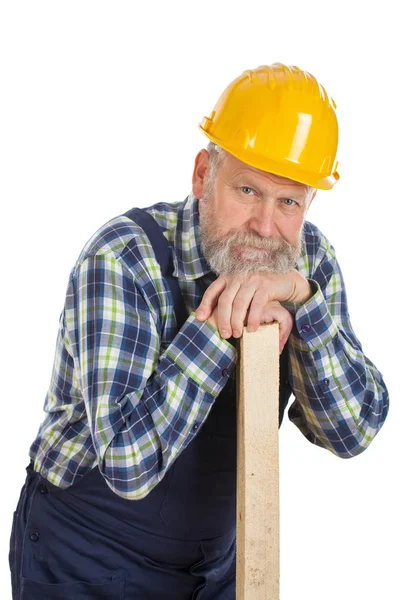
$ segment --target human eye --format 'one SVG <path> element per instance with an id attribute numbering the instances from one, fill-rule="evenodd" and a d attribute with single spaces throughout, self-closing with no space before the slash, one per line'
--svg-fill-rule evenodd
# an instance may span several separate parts
<path id="1" fill-rule="evenodd" d="M 281 200 L 286 206 L 291 207 L 299 204 L 294 200 L 289 198 L 285 198 Z"/>
<path id="2" fill-rule="evenodd" d="M 245 195 L 254 195 L 255 193 L 255 192 L 252 187 L 246 186 L 241 186 L 240 189 Z"/>

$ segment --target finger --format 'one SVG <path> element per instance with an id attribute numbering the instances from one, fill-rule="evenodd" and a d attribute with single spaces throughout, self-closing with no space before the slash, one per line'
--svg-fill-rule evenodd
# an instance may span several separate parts
<path id="1" fill-rule="evenodd" d="M 268 323 L 274 321 L 278 322 L 279 328 L 279 352 L 281 353 L 290 335 L 293 325 L 293 317 L 286 309 L 276 302 L 270 302 L 265 308 L 263 315 L 262 314 L 263 321 Z"/>
<path id="2" fill-rule="evenodd" d="M 268 289 L 264 287 L 263 289 L 258 289 L 255 293 L 251 303 L 250 310 L 248 316 L 247 323 L 247 327 L 248 331 L 256 331 L 261 323 L 263 323 L 263 316 L 266 306 L 270 304 L 273 307 L 272 302 L 279 307 L 281 306 L 277 301 L 270 301 Z"/>
<path id="3" fill-rule="evenodd" d="M 293 319 L 291 315 L 287 310 L 282 307 L 274 307 L 273 314 L 274 320 L 278 322 L 279 326 L 279 352 L 281 353 L 290 335 L 292 329 L 293 323 Z"/>
<path id="4" fill-rule="evenodd" d="M 252 284 L 242 284 L 235 296 L 233 302 L 231 316 L 231 326 L 234 337 L 240 337 L 243 333 L 243 328 L 245 323 L 248 322 L 248 315 L 251 311 L 257 287 L 254 283 Z M 259 317 L 258 324 L 260 323 L 261 315 L 265 305 L 265 301 L 263 302 L 260 301 L 260 306 L 255 308 L 259 311 Z"/>
<path id="5" fill-rule="evenodd" d="M 218 298 L 225 288 L 227 283 L 226 279 L 221 276 L 213 282 L 206 290 L 204 294 L 201 302 L 195 312 L 196 313 L 196 317 L 199 321 L 203 321 L 207 319 L 210 315 L 214 307 L 216 306 Z"/>
<path id="6" fill-rule="evenodd" d="M 279 352 L 282 353 L 283 349 L 285 346 L 290 336 L 291 331 L 293 326 L 293 320 L 291 316 L 292 315 L 288 315 L 280 324 L 279 327 L 280 331 L 279 342 Z"/>
<path id="7" fill-rule="evenodd" d="M 286 316 L 286 323 L 282 325 L 282 337 L 281 339 L 283 344 L 282 348 L 286 343 L 290 336 L 294 324 L 294 320 L 293 316 L 289 313 L 287 313 Z"/>
<path id="8" fill-rule="evenodd" d="M 221 337 L 228 338 L 232 336 L 231 318 L 232 312 L 232 306 L 237 293 L 241 286 L 241 281 L 235 278 L 230 281 L 223 292 L 220 295 L 218 299 L 218 327 Z"/>

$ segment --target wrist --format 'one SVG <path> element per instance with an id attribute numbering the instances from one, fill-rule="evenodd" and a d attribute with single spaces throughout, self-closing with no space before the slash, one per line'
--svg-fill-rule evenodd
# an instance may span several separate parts
<path id="1" fill-rule="evenodd" d="M 295 291 L 294 298 L 293 302 L 297 304 L 302 305 L 311 299 L 314 294 L 314 289 L 308 280 L 296 271 Z"/>

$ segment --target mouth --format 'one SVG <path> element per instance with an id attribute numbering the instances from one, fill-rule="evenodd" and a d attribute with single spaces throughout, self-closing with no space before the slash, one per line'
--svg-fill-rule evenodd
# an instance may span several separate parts
<path id="1" fill-rule="evenodd" d="M 268 251 L 264 248 L 250 245 L 246 244 L 239 244 L 238 247 L 245 250 L 256 250 L 260 252 L 265 252 Z"/>
<path id="2" fill-rule="evenodd" d="M 245 254 L 246 256 L 246 252 L 256 252 L 260 255 L 265 255 L 269 253 L 266 249 L 254 246 L 252 246 L 245 244 L 239 244 L 233 249 L 233 253 L 236 259 L 242 259 Z"/>

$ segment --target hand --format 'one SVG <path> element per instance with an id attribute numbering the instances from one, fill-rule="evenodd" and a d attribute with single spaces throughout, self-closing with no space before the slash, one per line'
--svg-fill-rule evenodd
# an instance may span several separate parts
<path id="1" fill-rule="evenodd" d="M 217 317 L 218 329 L 222 337 L 227 338 L 233 336 L 238 337 L 242 336 L 243 327 L 246 318 L 248 330 L 255 331 L 263 320 L 263 312 L 266 305 L 272 301 L 283 301 L 294 302 L 302 304 L 311 297 L 312 291 L 308 282 L 298 271 L 294 270 L 284 274 L 260 272 L 254 272 L 249 274 L 235 275 L 223 274 L 210 285 L 204 294 L 202 301 L 196 312 L 196 318 L 201 321 L 208 319 L 214 308 L 218 307 Z"/>
<path id="2" fill-rule="evenodd" d="M 259 325 L 265 323 L 278 322 L 279 326 L 279 352 L 281 353 L 288 339 L 292 329 L 294 321 L 292 315 L 277 301 L 270 301 L 265 306 L 259 323 L 251 328 L 248 326 L 248 331 L 256 331 Z M 207 320 L 215 329 L 219 330 L 218 317 L 218 307 L 215 307 Z"/>

